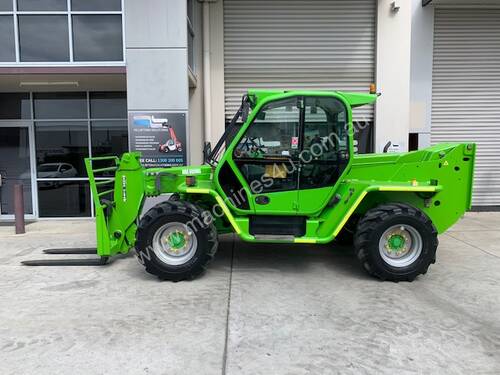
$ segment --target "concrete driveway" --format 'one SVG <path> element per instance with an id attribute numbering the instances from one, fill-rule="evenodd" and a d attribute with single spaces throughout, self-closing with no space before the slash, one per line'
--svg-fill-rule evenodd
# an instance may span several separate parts
<path id="1" fill-rule="evenodd" d="M 440 239 L 437 262 L 427 274 L 410 283 L 380 282 L 365 275 L 349 249 L 334 249 L 330 246 L 255 246 L 232 240 L 232 236 L 224 237 L 215 261 L 204 276 L 191 282 L 161 282 L 145 273 L 133 256 L 117 259 L 106 267 L 30 268 L 18 264 L 23 260 L 43 257 L 41 250 L 45 248 L 74 246 L 86 247 L 94 245 L 93 223 L 89 221 L 43 221 L 29 225 L 27 235 L 13 236 L 11 227 L 0 227 L 0 374 L 9 374 L 350 374 L 414 373 L 437 374 L 499 374 L 500 368 L 500 213 L 471 213 Z"/>

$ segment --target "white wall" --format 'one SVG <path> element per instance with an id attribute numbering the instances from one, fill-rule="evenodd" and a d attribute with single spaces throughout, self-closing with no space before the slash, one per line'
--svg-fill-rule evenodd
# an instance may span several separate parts
<path id="1" fill-rule="evenodd" d="M 127 71 L 128 111 L 166 111 L 171 110 L 188 111 L 187 43 L 187 7 L 186 0 L 125 0 L 125 32 Z"/>
<path id="2" fill-rule="evenodd" d="M 398 12 L 391 12 L 391 4 L 394 0 L 378 0 L 377 26 L 376 77 L 377 89 L 383 95 L 377 100 L 375 122 L 375 151 L 380 152 L 388 141 L 400 145 L 400 151 L 406 151 L 408 146 L 408 139 L 410 116 L 410 103 L 411 23 L 412 5 L 410 0 L 395 0 L 400 7 Z"/>

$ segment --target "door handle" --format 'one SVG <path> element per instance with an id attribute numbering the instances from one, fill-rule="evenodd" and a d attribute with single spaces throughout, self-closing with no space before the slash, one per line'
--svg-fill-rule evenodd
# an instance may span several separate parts
<path id="1" fill-rule="evenodd" d="M 264 195 L 260 195 L 255 198 L 255 202 L 260 205 L 266 205 L 270 202 L 270 198 L 267 196 Z"/>

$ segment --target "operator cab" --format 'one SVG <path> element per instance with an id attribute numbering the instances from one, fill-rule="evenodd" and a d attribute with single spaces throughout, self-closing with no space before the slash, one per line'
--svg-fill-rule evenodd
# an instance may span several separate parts
<path id="1" fill-rule="evenodd" d="M 235 162 L 254 194 L 279 191 L 315 188 L 334 184 L 346 166 L 349 158 L 349 144 L 347 134 L 346 109 L 342 102 L 333 97 L 309 97 L 300 96 L 282 100 L 274 101 L 262 107 L 237 144 L 232 155 Z"/>
<path id="2" fill-rule="evenodd" d="M 352 142 L 349 137 L 350 121 L 347 101 L 338 93 L 317 93 L 313 94 L 296 92 L 285 98 L 282 91 L 278 99 L 272 101 L 272 93 L 265 92 L 265 95 L 254 94 L 243 98 L 242 106 L 210 156 L 222 153 L 222 148 L 226 145 L 227 149 L 220 161 L 213 159 L 207 162 L 217 164 L 215 176 L 231 209 L 246 215 L 255 215 L 250 218 L 250 224 L 263 221 L 262 227 L 269 226 L 270 221 L 279 226 L 280 219 L 285 227 L 294 227 L 291 216 L 297 216 L 299 211 L 303 218 L 297 217 L 299 227 L 305 227 L 306 218 L 319 212 L 331 198 L 337 183 L 349 164 L 352 147 Z M 241 127 L 236 125 L 238 116 L 244 117 L 251 109 L 248 119 Z M 296 229 L 290 228 L 294 235 L 300 234 Z"/>

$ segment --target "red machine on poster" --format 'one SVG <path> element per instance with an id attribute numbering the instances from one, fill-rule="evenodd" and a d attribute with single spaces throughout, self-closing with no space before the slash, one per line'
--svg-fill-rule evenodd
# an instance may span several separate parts
<path id="1" fill-rule="evenodd" d="M 181 152 L 182 150 L 182 144 L 177 137 L 175 131 L 173 127 L 168 125 L 166 122 L 162 122 L 162 127 L 168 129 L 169 131 L 169 137 L 166 141 L 165 143 L 160 143 L 159 146 L 158 151 L 166 153 L 170 152 L 175 151 Z"/>

